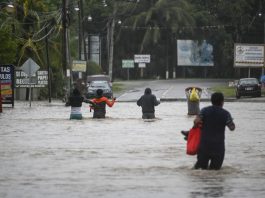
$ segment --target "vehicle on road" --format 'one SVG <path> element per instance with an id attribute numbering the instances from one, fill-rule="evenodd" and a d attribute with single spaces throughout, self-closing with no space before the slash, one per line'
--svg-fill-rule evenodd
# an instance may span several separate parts
<path id="1" fill-rule="evenodd" d="M 87 85 L 88 85 L 93 81 L 107 81 L 110 85 L 111 87 L 112 85 L 112 84 L 109 76 L 101 74 L 97 74 L 99 75 L 91 75 L 87 76 Z"/>
<path id="2" fill-rule="evenodd" d="M 236 98 L 238 98 L 238 99 L 242 96 L 248 96 L 257 97 L 261 97 L 261 85 L 257 79 L 255 78 L 242 78 L 241 80 L 240 78 L 236 84 L 235 88 L 236 94 Z"/>
<path id="3" fill-rule="evenodd" d="M 103 96 L 107 97 L 108 98 L 112 98 L 113 96 L 112 88 L 111 87 L 109 82 L 107 81 L 101 81 L 97 80 L 99 81 L 92 81 L 88 84 L 87 88 L 87 92 L 86 97 L 89 98 L 93 98 L 97 96 L 96 92 L 98 89 L 102 89 L 103 91 Z"/>

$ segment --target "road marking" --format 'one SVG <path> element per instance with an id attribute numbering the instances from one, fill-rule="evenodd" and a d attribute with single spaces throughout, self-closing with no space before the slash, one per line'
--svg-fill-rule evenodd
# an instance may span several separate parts
<path id="1" fill-rule="evenodd" d="M 119 99 L 129 94 L 126 92 L 125 93 L 121 95 L 116 99 Z"/>
<path id="2" fill-rule="evenodd" d="M 172 86 L 164 92 L 161 97 L 162 98 L 163 98 L 167 95 L 168 91 L 169 91 L 174 87 Z"/>

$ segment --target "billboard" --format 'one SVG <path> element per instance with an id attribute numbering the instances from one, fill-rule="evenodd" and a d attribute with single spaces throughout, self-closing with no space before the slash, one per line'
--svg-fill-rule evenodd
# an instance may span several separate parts
<path id="1" fill-rule="evenodd" d="M 213 46 L 210 44 L 205 40 L 201 41 L 189 40 L 177 40 L 177 65 L 180 66 L 214 66 L 213 57 Z"/>
<path id="2" fill-rule="evenodd" d="M 246 44 L 235 44 L 234 47 L 234 67 L 260 67 L 264 66 L 264 45 Z"/>
<path id="3" fill-rule="evenodd" d="M 5 104 L 12 104 L 13 107 L 14 105 L 14 66 L 12 65 L 0 65 L 0 75 L 1 87 L 1 91 L 2 103 Z"/>

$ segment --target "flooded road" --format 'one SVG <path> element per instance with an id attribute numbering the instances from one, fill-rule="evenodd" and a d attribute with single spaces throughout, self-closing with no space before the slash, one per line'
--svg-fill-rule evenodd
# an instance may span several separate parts
<path id="1" fill-rule="evenodd" d="M 179 130 L 189 129 L 195 117 L 187 116 L 187 102 L 165 102 L 156 108 L 156 120 L 147 122 L 141 119 L 141 109 L 134 103 L 116 103 L 112 108 L 107 108 L 107 118 L 103 120 L 92 119 L 92 114 L 85 103 L 82 108 L 84 119 L 80 121 L 68 119 L 70 108 L 59 102 L 48 103 L 44 102 L 34 102 L 30 109 L 28 103 L 17 102 L 14 109 L 6 107 L 0 117 L 0 198 L 25 198 L 29 197 L 40 198 L 71 198 L 75 197 L 88 198 L 96 198 L 100 197 L 109 198 L 136 198 L 211 197 L 264 197 L 265 191 L 265 148 L 264 117 L 265 107 L 263 103 L 226 102 L 224 108 L 231 112 L 237 127 L 234 132 L 226 131 L 226 154 L 223 167 L 220 171 L 213 171 L 191 170 L 196 160 L 195 156 L 186 156 L 185 151 L 185 142 Z M 202 102 L 201 107 L 209 105 L 209 102 Z"/>

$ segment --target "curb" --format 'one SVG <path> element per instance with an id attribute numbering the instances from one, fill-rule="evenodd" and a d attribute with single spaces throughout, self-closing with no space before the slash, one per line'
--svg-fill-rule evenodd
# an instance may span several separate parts
<path id="1" fill-rule="evenodd" d="M 255 103 L 265 103 L 265 97 L 261 97 L 263 98 L 243 98 L 239 99 L 233 98 L 225 98 L 224 102 L 238 102 Z M 185 98 L 161 98 L 160 101 L 163 102 L 187 102 L 187 99 Z M 116 102 L 137 102 L 137 100 L 136 99 L 128 100 L 121 100 L 117 99 Z M 201 102 L 209 102 L 211 101 L 210 98 L 204 98 L 199 101 Z"/>

